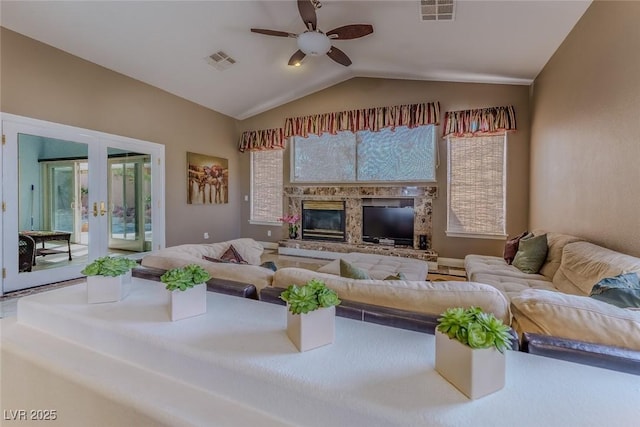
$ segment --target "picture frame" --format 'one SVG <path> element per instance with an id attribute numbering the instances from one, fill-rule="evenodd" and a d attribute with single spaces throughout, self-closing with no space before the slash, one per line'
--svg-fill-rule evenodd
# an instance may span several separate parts
<path id="1" fill-rule="evenodd" d="M 187 204 L 228 204 L 228 199 L 229 178 L 228 159 L 202 154 L 187 152 Z"/>

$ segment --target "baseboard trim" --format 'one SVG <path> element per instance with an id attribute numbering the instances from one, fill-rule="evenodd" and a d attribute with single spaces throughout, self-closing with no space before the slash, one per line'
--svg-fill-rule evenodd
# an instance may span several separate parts
<path id="1" fill-rule="evenodd" d="M 449 267 L 464 268 L 464 261 L 463 259 L 459 259 L 449 258 L 438 257 L 438 265 L 445 266 Z"/>
<path id="2" fill-rule="evenodd" d="M 286 255 L 304 257 L 310 258 L 327 259 L 337 259 L 347 254 L 341 253 L 308 249 L 297 248 L 279 247 L 277 252 L 281 255 Z"/>
<path id="3" fill-rule="evenodd" d="M 272 242 L 258 241 L 259 244 L 265 249 L 278 249 L 279 246 L 277 242 Z"/>

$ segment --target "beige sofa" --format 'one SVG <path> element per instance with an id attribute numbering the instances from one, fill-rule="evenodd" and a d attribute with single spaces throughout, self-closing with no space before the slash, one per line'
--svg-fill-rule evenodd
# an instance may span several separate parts
<path id="1" fill-rule="evenodd" d="M 401 280 L 359 280 L 342 277 L 332 274 L 313 271 L 297 268 L 285 268 L 277 270 L 273 278 L 272 287 L 285 288 L 293 284 L 302 285 L 315 278 L 324 281 L 327 286 L 336 291 L 340 298 L 356 302 L 398 309 L 425 314 L 438 315 L 451 307 L 464 307 L 477 306 L 503 320 L 506 324 L 510 324 L 510 314 L 508 301 L 503 294 L 491 286 L 470 282 L 437 282 Z"/>
<path id="2" fill-rule="evenodd" d="M 438 315 L 450 307 L 463 306 L 479 306 L 509 324 L 511 320 L 508 300 L 493 287 L 476 283 L 460 282 L 426 282 L 428 264 L 424 261 L 399 257 L 357 253 L 345 254 L 344 259 L 367 272 L 372 279 L 368 280 L 358 280 L 339 277 L 339 259 L 329 263 L 318 272 L 299 268 L 280 268 L 276 273 L 266 268 L 260 267 L 260 257 L 263 251 L 262 246 L 252 239 L 243 238 L 214 244 L 187 244 L 156 251 L 144 257 L 141 263 L 144 267 L 166 270 L 194 263 L 202 266 L 216 278 L 254 285 L 260 291 L 267 287 L 285 288 L 292 284 L 301 285 L 314 278 L 320 279 L 337 292 L 340 298 L 351 301 L 423 314 Z M 249 264 L 218 263 L 205 260 L 203 256 L 218 258 L 228 249 L 231 244 Z M 383 278 L 400 272 L 404 274 L 407 280 L 382 280 Z"/>
<path id="3" fill-rule="evenodd" d="M 465 269 L 468 280 L 488 284 L 500 290 L 509 298 L 518 294 L 526 289 L 558 290 L 552 281 L 561 263 L 563 250 L 566 245 L 575 242 L 582 241 L 577 237 L 558 233 L 548 232 L 547 236 L 548 248 L 547 257 L 538 274 L 528 274 L 522 272 L 512 265 L 508 265 L 502 257 L 475 255 L 466 255 L 464 262 Z M 540 235 L 543 231 L 535 231 L 533 235 Z"/>
<path id="4" fill-rule="evenodd" d="M 594 285 L 605 278 L 631 272 L 640 273 L 640 259 L 616 252 L 571 236 L 548 232 L 549 249 L 546 261 L 539 274 L 526 274 L 507 264 L 502 258 L 470 255 L 465 258 L 468 279 L 495 287 L 510 299 L 514 329 L 521 334 L 525 332 L 631 349 L 640 350 L 640 311 L 636 309 L 622 308 L 594 299 L 588 296 Z"/>
<path id="5" fill-rule="evenodd" d="M 142 259 L 141 265 L 164 270 L 180 267 L 190 264 L 196 264 L 202 266 L 215 278 L 254 285 L 258 291 L 271 284 L 274 272 L 269 269 L 260 266 L 263 247 L 253 239 L 247 238 L 242 238 L 224 242 L 208 244 L 186 244 L 167 248 L 153 252 Z M 248 264 L 222 263 L 213 262 L 203 259 L 203 256 L 214 258 L 220 258 L 229 248 L 231 244 Z"/>

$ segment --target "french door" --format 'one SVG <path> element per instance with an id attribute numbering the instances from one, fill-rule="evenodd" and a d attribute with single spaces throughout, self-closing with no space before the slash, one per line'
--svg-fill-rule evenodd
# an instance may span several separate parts
<path id="1" fill-rule="evenodd" d="M 5 142 L 2 151 L 2 193 L 3 205 L 1 235 L 2 247 L 2 293 L 81 276 L 80 272 L 88 262 L 100 256 L 115 254 L 137 257 L 143 252 L 164 247 L 164 147 L 158 144 L 11 115 L 2 114 L 2 130 Z"/>

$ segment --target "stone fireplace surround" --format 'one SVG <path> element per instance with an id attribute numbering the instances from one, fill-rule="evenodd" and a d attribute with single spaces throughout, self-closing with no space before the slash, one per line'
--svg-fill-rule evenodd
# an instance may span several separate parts
<path id="1" fill-rule="evenodd" d="M 323 200 L 328 201 L 332 200 L 345 202 L 346 234 L 345 241 L 347 245 L 362 245 L 362 199 L 383 198 L 387 199 L 394 198 L 413 198 L 415 215 L 414 226 L 414 235 L 413 248 L 418 248 L 418 236 L 422 234 L 427 235 L 428 249 L 431 250 L 432 222 L 432 200 L 437 193 L 437 186 L 313 186 L 292 185 L 284 187 L 285 205 L 289 214 L 302 213 L 302 200 Z"/>

